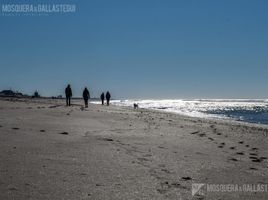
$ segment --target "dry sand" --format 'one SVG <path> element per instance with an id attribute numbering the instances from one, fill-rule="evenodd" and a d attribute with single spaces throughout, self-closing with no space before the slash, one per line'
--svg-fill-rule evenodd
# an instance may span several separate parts
<path id="1" fill-rule="evenodd" d="M 268 149 L 267 140 L 268 130 L 266 126 L 253 125 L 235 122 L 217 121 L 192 118 L 161 112 L 111 106 L 110 107 L 90 104 L 86 110 L 82 106 L 82 102 L 78 101 L 71 107 L 65 107 L 63 100 L 16 100 L 0 99 L 0 199 L 19 199 L 97 199 L 101 200 L 110 199 L 118 200 L 143 199 L 214 199 L 268 199 L 268 192 L 206 192 L 192 197 L 192 183 L 231 184 L 268 184 Z"/>

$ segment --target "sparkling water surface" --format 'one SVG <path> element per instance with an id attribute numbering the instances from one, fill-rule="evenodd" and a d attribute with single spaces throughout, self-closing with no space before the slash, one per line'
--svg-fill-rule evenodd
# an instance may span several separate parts
<path id="1" fill-rule="evenodd" d="M 268 99 L 196 99 L 192 100 L 174 99 L 170 99 L 156 100 L 152 99 L 144 100 L 140 100 L 115 100 L 111 101 L 111 104 L 122 106 L 130 106 L 132 107 L 134 103 L 138 104 L 140 108 L 159 110 L 181 114 L 183 115 L 195 117 L 210 118 L 230 119 L 232 120 L 249 122 L 251 123 L 268 124 Z"/>

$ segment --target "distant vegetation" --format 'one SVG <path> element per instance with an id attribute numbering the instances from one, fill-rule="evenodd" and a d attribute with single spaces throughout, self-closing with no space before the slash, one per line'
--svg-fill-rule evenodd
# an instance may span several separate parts
<path id="1" fill-rule="evenodd" d="M 32 95 L 24 94 L 18 91 L 14 91 L 10 89 L 8 90 L 2 90 L 0 93 L 0 97 L 7 97 L 24 98 L 44 98 L 59 99 L 66 98 L 61 95 L 48 97 L 41 96 L 41 94 L 36 90 Z M 99 98 L 98 98 L 93 97 L 89 99 L 92 100 L 90 101 L 99 100 Z M 73 99 L 82 99 L 82 97 L 73 97 Z"/>
<path id="2" fill-rule="evenodd" d="M 2 90 L 0 93 L 0 97 L 10 97 L 25 98 L 39 98 L 42 96 L 37 92 L 39 91 L 35 91 L 33 95 L 24 94 L 20 92 L 16 91 L 14 91 L 10 89 L 11 90 Z"/>
<path id="3" fill-rule="evenodd" d="M 20 92 L 16 91 L 8 90 L 3 90 L 0 92 L 0 96 L 3 97 L 25 97 L 29 95 L 25 95 Z"/>

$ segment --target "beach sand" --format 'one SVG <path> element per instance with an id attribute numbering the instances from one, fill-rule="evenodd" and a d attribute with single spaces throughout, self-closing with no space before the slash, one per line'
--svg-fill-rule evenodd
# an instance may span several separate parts
<path id="1" fill-rule="evenodd" d="M 0 200 L 16 199 L 20 200 L 25 199 L 92 199 L 100 200 L 111 199 L 115 200 L 146 199 L 172 199 L 176 200 L 193 199 L 268 199 L 268 192 L 207 192 L 205 186 L 196 194 L 192 197 L 192 184 L 198 183 L 209 184 L 268 184 L 268 147 L 267 142 L 268 130 L 265 126 L 219 120 L 211 120 L 187 117 L 168 113 L 141 109 L 135 110 L 131 108 L 90 104 L 88 108 L 84 109 L 81 101 L 76 100 L 74 105 L 66 108 L 64 100 L 0 99 Z"/>

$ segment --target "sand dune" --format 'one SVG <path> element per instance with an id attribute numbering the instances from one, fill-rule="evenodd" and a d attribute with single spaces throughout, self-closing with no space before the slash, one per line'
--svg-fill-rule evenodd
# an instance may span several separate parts
<path id="1" fill-rule="evenodd" d="M 268 184 L 268 147 L 267 142 L 268 128 L 264 126 L 234 122 L 209 120 L 187 117 L 161 112 L 112 106 L 105 106 L 90 104 L 88 109 L 83 108 L 82 103 L 77 100 L 73 107 L 66 107 L 63 100 L 0 99 L 0 199 L 116 199 L 234 199 L 268 199 L 268 192 L 205 192 L 205 194 L 192 196 L 192 183 L 219 184 Z"/>

